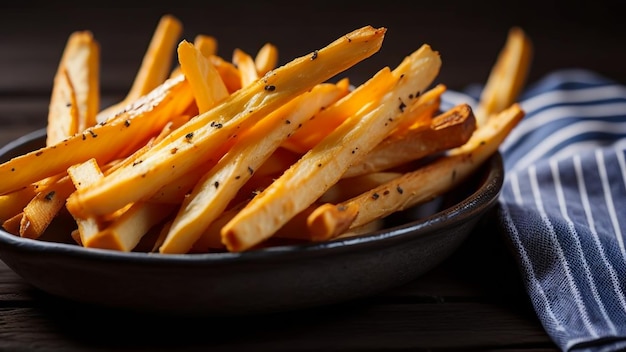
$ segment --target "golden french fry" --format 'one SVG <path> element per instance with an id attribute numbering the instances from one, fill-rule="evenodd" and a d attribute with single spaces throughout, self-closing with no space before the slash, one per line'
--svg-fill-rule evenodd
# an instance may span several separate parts
<path id="1" fill-rule="evenodd" d="M 479 104 L 475 112 L 478 119 L 478 126 L 482 125 L 490 115 L 498 113 L 508 107 L 515 102 L 525 84 L 530 67 L 533 53 L 532 43 L 521 28 L 514 27 L 509 30 L 505 44 L 498 56 L 496 62 L 492 68 L 489 76 L 480 97 Z"/>
<path id="2" fill-rule="evenodd" d="M 401 136 L 392 135 L 379 144 L 359 162 L 351 166 L 344 174 L 344 178 L 352 177 L 385 170 L 414 161 L 429 155 L 434 155 L 445 150 L 460 146 L 467 142 L 476 128 L 476 120 L 469 104 L 461 104 L 429 120 L 429 124 L 409 130 Z"/>
<path id="3" fill-rule="evenodd" d="M 159 132 L 172 116 L 178 116 L 194 101 L 191 91 L 183 76 L 170 79 L 147 95 L 140 98 L 126 111 L 108 123 L 98 124 L 70 137 L 66 140 L 53 145 L 47 146 L 16 157 L 0 165 L 0 177 L 3 181 L 0 185 L 0 195 L 9 193 L 27 186 L 44 178 L 64 172 L 70 166 L 94 158 L 102 165 L 117 158 L 125 157 L 124 152 L 134 151 Z"/>
<path id="4" fill-rule="evenodd" d="M 2 225 L 5 230 L 10 233 L 15 235 L 19 235 L 19 231 L 21 222 L 22 220 L 23 214 L 24 213 L 20 212 L 4 220 Z"/>
<path id="5" fill-rule="evenodd" d="M 194 46 L 207 58 L 217 54 L 218 43 L 215 37 L 209 35 L 201 34 L 197 34 L 194 39 Z"/>
<path id="6" fill-rule="evenodd" d="M 75 189 L 69 177 L 66 176 L 59 179 L 55 184 L 51 186 L 44 192 L 40 192 L 23 208 L 23 215 L 21 219 L 19 232 L 20 236 L 33 239 L 39 238 L 44 232 L 63 207 L 67 198 Z"/>
<path id="7" fill-rule="evenodd" d="M 100 55 L 99 45 L 90 31 L 78 31 L 70 34 L 54 78 L 48 116 L 46 144 L 52 145 L 95 124 L 100 101 L 99 85 Z"/>
<path id="8" fill-rule="evenodd" d="M 338 203 L 349 199 L 370 190 L 402 175 L 402 172 L 384 171 L 386 172 L 374 172 L 341 179 L 326 191 L 317 201 L 320 203 Z"/>
<path id="9" fill-rule="evenodd" d="M 156 225 L 160 223 L 175 210 L 174 206 L 170 204 L 139 202 L 131 206 L 103 229 L 83 243 L 85 247 L 109 249 L 128 252 L 134 249 L 144 235 Z"/>
<path id="10" fill-rule="evenodd" d="M 259 50 L 254 58 L 254 62 L 256 70 L 259 76 L 263 76 L 268 72 L 276 67 L 278 63 L 278 48 L 274 44 L 270 43 L 265 43 Z"/>
<path id="11" fill-rule="evenodd" d="M 359 205 L 356 204 L 344 207 L 345 206 L 336 206 L 329 203 L 321 205 L 312 211 L 306 219 L 306 223 L 308 227 L 311 238 L 315 241 L 320 241 L 335 237 L 339 235 L 352 224 L 358 215 L 359 211 Z"/>
<path id="12" fill-rule="evenodd" d="M 95 182 L 103 177 L 103 174 L 96 160 L 92 158 L 82 163 L 74 165 L 68 168 L 67 173 L 76 189 L 80 189 L 86 187 Z M 91 237 L 92 237 L 100 231 L 100 221 L 93 217 L 83 219 L 79 218 L 75 218 L 78 228 L 78 233 L 72 236 L 76 242 L 83 244 L 89 241 Z"/>
<path id="13" fill-rule="evenodd" d="M 183 40 L 179 45 L 177 50 L 179 63 L 182 71 L 191 86 L 198 107 L 199 113 L 204 113 L 226 98 L 229 94 L 226 86 L 218 72 L 208 58 L 203 55 L 201 51 L 192 44 Z"/>
<path id="14" fill-rule="evenodd" d="M 0 221 L 4 222 L 11 218 L 15 215 L 22 212 L 27 203 L 37 194 L 37 189 L 33 186 L 29 186 L 19 190 L 0 196 Z"/>
<path id="15" fill-rule="evenodd" d="M 46 126 L 46 145 L 53 145 L 61 141 L 78 132 L 78 113 L 76 95 L 68 73 L 67 69 L 63 68 L 55 76 L 51 99 L 49 106 L 48 122 Z"/>
<path id="16" fill-rule="evenodd" d="M 436 86 L 420 95 L 417 99 L 413 99 L 411 105 L 408 107 L 409 111 L 406 118 L 402 120 L 396 129 L 391 134 L 388 138 L 399 139 L 403 137 L 406 133 L 410 133 L 414 129 L 429 125 L 431 123 L 431 119 L 439 112 L 442 94 L 448 89 L 444 84 L 437 84 Z"/>
<path id="17" fill-rule="evenodd" d="M 259 74 L 258 74 L 254 59 L 247 53 L 240 49 L 236 48 L 233 53 L 233 57 L 232 59 L 233 63 L 238 69 L 240 73 L 241 83 L 241 87 L 246 87 L 259 78 Z"/>
<path id="18" fill-rule="evenodd" d="M 165 82 L 169 75 L 172 65 L 173 55 L 183 30 L 181 21 L 169 14 L 166 14 L 160 18 L 136 76 L 130 89 L 125 98 L 121 101 L 99 112 L 97 116 L 97 121 L 100 122 L 106 121 L 117 114 L 122 113 L 129 104 L 152 91 Z"/>

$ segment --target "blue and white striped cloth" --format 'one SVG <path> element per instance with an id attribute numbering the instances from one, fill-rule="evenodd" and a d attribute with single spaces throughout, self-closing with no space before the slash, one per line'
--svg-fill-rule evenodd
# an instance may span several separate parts
<path id="1" fill-rule="evenodd" d="M 626 87 L 593 72 L 573 69 L 555 71 L 529 86 L 519 99 L 526 115 L 500 148 L 505 164 L 505 180 L 497 211 L 501 227 L 513 250 L 526 288 L 535 310 L 547 333 L 563 351 L 621 351 L 626 349 Z M 475 104 L 480 87 L 472 87 L 464 94 L 451 92 L 443 98 L 451 107 L 464 97 Z"/>

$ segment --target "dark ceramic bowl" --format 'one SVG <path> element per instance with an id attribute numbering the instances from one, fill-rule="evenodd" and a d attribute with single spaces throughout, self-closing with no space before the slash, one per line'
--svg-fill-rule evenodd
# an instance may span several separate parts
<path id="1" fill-rule="evenodd" d="M 23 279 L 42 291 L 74 301 L 118 308 L 169 314 L 233 315 L 285 311 L 331 304 L 375 294 L 415 279 L 436 266 L 453 253 L 468 236 L 479 220 L 497 201 L 504 177 L 501 154 L 494 154 L 463 186 L 428 204 L 389 216 L 383 229 L 362 236 L 314 244 L 284 245 L 242 253 L 219 253 L 168 255 L 136 252 L 129 253 L 85 248 L 69 243 L 21 238 L 0 230 L 0 258 Z M 39 130 L 10 143 L 0 150 L 0 162 L 44 145 L 45 130 Z"/>

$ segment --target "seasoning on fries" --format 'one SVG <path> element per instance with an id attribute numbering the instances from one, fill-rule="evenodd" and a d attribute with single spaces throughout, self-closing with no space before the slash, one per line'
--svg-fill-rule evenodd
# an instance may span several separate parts
<path id="1" fill-rule="evenodd" d="M 394 68 L 383 67 L 367 81 L 354 87 L 347 76 L 334 82 L 330 80 L 381 50 L 387 29 L 364 26 L 337 37 L 335 41 L 279 66 L 279 48 L 267 41 L 256 53 L 235 49 L 229 60 L 219 55 L 217 38 L 199 33 L 192 42 L 181 38 L 183 23 L 170 14 L 161 17 L 132 86 L 122 101 L 99 110 L 99 45 L 91 31 L 71 33 L 54 79 L 48 118 L 46 145 L 0 164 L 0 220 L 5 230 L 19 236 L 40 239 L 54 219 L 69 213 L 76 229 L 68 234 L 78 246 L 124 251 L 150 250 L 161 254 L 218 251 L 243 252 L 266 246 L 275 238 L 311 242 L 356 235 L 375 229 L 384 217 L 446 193 L 467 179 L 499 146 L 525 113 L 516 102 L 530 65 L 531 43 L 520 28 L 512 29 L 492 71 L 476 111 L 464 103 L 442 112 L 440 102 L 447 88 L 443 83 L 434 84 L 442 64 L 439 53 L 427 44 L 420 45 Z"/>

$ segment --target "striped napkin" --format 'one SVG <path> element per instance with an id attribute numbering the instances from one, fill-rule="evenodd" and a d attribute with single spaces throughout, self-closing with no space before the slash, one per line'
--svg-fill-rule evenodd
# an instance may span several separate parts
<path id="1" fill-rule="evenodd" d="M 596 73 L 579 69 L 557 70 L 529 86 L 519 99 L 526 116 L 501 146 L 505 169 L 505 179 L 497 210 L 503 231 L 517 260 L 524 283 L 537 315 L 553 341 L 564 351 L 621 351 L 626 349 L 626 87 Z M 481 87 L 469 87 L 466 93 L 449 92 L 444 98 L 447 109 L 464 99 L 475 105 Z"/>

